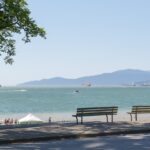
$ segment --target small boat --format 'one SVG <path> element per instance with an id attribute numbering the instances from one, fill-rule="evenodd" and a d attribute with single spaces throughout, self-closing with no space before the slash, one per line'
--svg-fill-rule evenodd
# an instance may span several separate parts
<path id="1" fill-rule="evenodd" d="M 79 90 L 75 90 L 74 93 L 79 93 Z"/>
<path id="2" fill-rule="evenodd" d="M 90 82 L 88 83 L 83 83 L 82 85 L 85 87 L 91 87 L 92 85 Z"/>
<path id="3" fill-rule="evenodd" d="M 90 82 L 89 84 L 88 82 L 87 87 L 91 87 L 92 86 Z"/>

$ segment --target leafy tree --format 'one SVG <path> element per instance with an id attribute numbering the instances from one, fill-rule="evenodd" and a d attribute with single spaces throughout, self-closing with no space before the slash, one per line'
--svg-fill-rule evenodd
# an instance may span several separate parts
<path id="1" fill-rule="evenodd" d="M 12 64 L 13 62 L 13 57 L 15 54 L 15 42 L 14 35 L 17 34 L 24 34 L 22 40 L 26 43 L 30 42 L 31 38 L 34 37 L 39 36 L 45 38 L 45 34 L 46 34 L 43 28 L 38 27 L 38 26 L 35 22 L 30 16 L 30 11 L 27 7 L 28 5 L 26 2 L 26 0 L 0 0 L 0 56 L 4 56 L 4 59 L 5 63 Z"/>

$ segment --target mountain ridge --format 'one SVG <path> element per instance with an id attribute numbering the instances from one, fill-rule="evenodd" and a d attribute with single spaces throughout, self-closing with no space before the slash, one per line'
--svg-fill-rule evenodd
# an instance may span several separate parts
<path id="1" fill-rule="evenodd" d="M 80 86 L 85 85 L 89 83 L 93 85 L 94 86 L 111 86 L 118 85 L 116 86 L 125 85 L 130 85 L 137 82 L 137 83 L 145 81 L 150 81 L 150 71 L 146 71 L 137 69 L 125 69 L 123 70 L 119 70 L 112 72 L 108 73 L 104 73 L 96 75 L 80 77 L 78 78 L 72 79 L 61 77 L 53 77 L 53 78 L 37 80 L 25 82 L 18 85 L 19 86 Z"/>

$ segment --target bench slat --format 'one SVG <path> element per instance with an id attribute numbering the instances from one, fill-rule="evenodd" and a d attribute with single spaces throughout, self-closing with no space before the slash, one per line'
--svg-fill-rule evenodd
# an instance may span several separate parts
<path id="1" fill-rule="evenodd" d="M 150 106 L 132 106 L 132 111 L 130 112 L 135 113 L 139 113 L 137 112 L 141 113 L 145 113 L 150 112 Z"/>
<path id="2" fill-rule="evenodd" d="M 96 109 L 90 110 L 86 110 L 82 109 L 84 110 L 77 110 L 77 112 L 95 112 L 93 111 L 98 112 L 96 111 L 101 112 L 106 112 L 104 111 L 109 112 L 114 112 L 118 110 L 116 109 L 112 109 L 110 110 L 106 109 L 100 110 Z"/>
<path id="3" fill-rule="evenodd" d="M 77 114 L 75 115 L 80 116 L 93 116 L 96 115 L 94 116 L 99 115 L 110 115 L 117 114 L 118 108 L 119 107 L 115 106 L 113 107 L 96 107 L 82 108 L 77 108 Z"/>
<path id="4" fill-rule="evenodd" d="M 112 115 L 112 113 L 106 113 L 108 114 L 104 113 L 87 113 L 83 114 L 78 114 L 76 115 L 81 117 L 84 116 L 94 116 L 107 115 Z M 117 113 L 113 113 L 113 115 L 117 115 Z"/>
<path id="5" fill-rule="evenodd" d="M 76 117 L 77 125 L 78 123 L 78 117 L 81 117 L 81 125 L 83 122 L 83 117 L 90 116 L 97 116 L 106 115 L 107 123 L 108 121 L 108 115 L 111 115 L 112 117 L 111 116 L 111 120 L 113 123 L 113 115 L 117 115 L 118 108 L 117 106 L 113 106 L 111 107 L 93 107 L 81 108 L 77 108 L 77 110 L 76 115 L 73 115 L 73 117 Z"/>
<path id="6" fill-rule="evenodd" d="M 114 108 L 118 109 L 118 107 L 117 106 L 113 106 L 111 107 L 91 107 L 81 108 L 77 108 L 78 110 L 82 109 L 80 110 L 85 109 L 83 110 L 90 109 L 116 109 Z"/>

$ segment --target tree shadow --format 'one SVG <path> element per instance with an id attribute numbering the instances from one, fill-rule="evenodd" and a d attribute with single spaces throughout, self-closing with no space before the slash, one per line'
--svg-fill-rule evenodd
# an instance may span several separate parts
<path id="1" fill-rule="evenodd" d="M 25 131 L 19 128 L 20 129 L 10 129 L 0 130 L 0 141 L 7 140 L 9 139 L 12 140 L 16 138 L 21 139 L 26 138 L 31 140 L 27 141 L 31 143 L 22 143 L 14 144 L 2 145 L 0 146 L 0 150 L 4 150 L 8 149 L 12 150 L 16 149 L 27 150 L 33 149 L 40 150 L 40 149 L 45 150 L 67 150 L 65 149 L 74 150 L 80 149 L 87 150 L 105 150 L 103 149 L 110 150 L 134 150 L 132 149 L 141 150 L 146 150 L 150 149 L 150 134 L 146 134 L 144 135 L 140 134 L 136 134 L 133 136 L 129 135 L 119 136 L 121 135 L 111 136 L 104 136 L 84 138 L 74 138 L 64 139 L 60 138 L 56 139 L 51 138 L 51 140 L 44 138 L 48 141 L 40 141 L 40 139 L 36 142 L 31 138 L 38 137 L 44 137 L 55 136 L 71 134 L 70 135 L 85 133 L 89 133 L 94 132 L 92 133 L 105 132 L 122 130 L 133 129 L 144 129 L 145 127 L 150 129 L 150 123 L 146 123 L 142 124 L 138 123 L 119 122 L 113 123 L 91 122 L 87 122 L 79 126 L 73 123 L 71 123 L 53 124 L 48 126 L 43 126 L 41 131 L 39 127 L 31 128 L 26 128 Z"/>
<path id="2" fill-rule="evenodd" d="M 139 134 L 135 136 L 128 135 L 120 136 L 108 136 L 102 137 L 88 138 L 72 139 L 68 139 L 49 141 L 45 142 L 31 143 L 13 144 L 0 146 L 0 149 L 3 150 L 31 150 L 29 149 L 38 150 L 78 150 L 76 149 L 83 150 L 135 150 L 149 150 L 150 148 L 150 144 L 149 139 L 150 141 L 150 135 L 145 135 Z"/>

